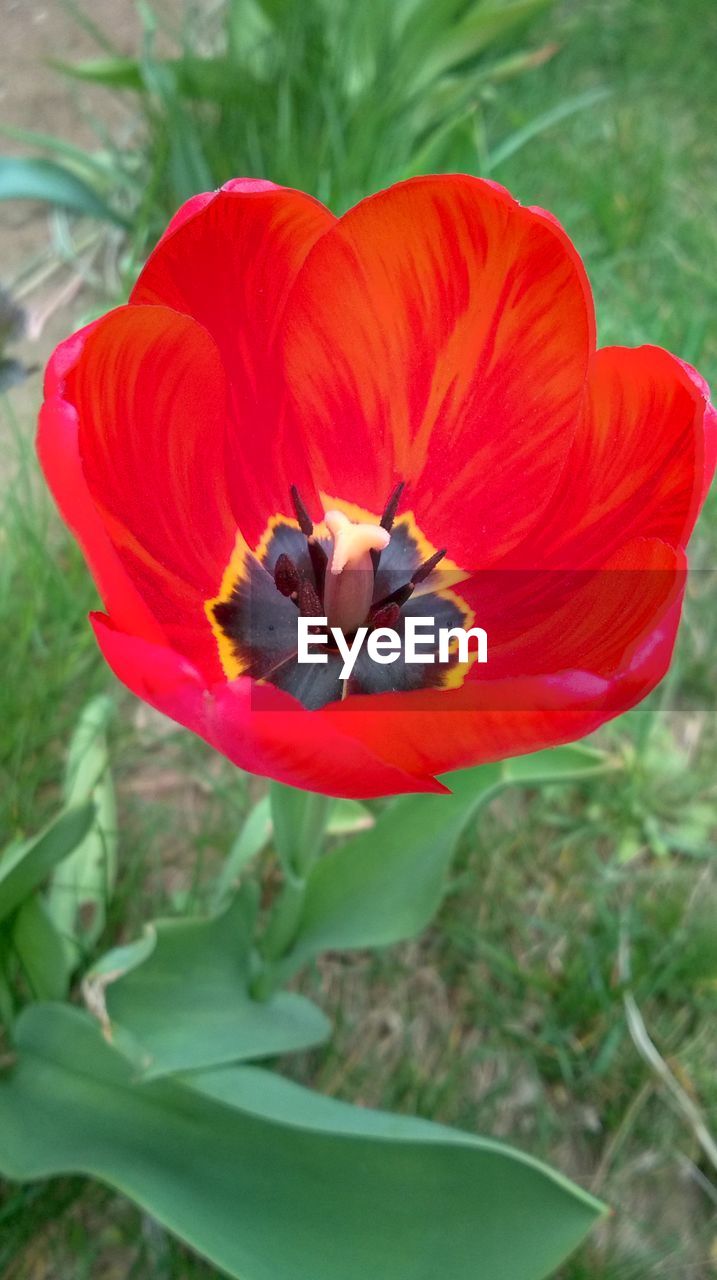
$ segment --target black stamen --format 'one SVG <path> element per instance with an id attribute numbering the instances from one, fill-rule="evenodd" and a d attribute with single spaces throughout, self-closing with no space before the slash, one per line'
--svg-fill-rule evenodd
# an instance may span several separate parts
<path id="1" fill-rule="evenodd" d="M 316 617 L 323 616 L 323 608 L 318 595 L 314 587 L 306 578 L 302 578 L 298 590 L 298 602 L 300 613 L 305 616 Z"/>
<path id="2" fill-rule="evenodd" d="M 389 533 L 393 525 L 402 493 L 405 487 L 405 482 L 401 481 L 396 485 L 387 502 L 382 516 L 379 525 Z M 380 550 L 371 550 L 371 558 L 375 575 L 378 568 L 381 554 Z"/>
<path id="3" fill-rule="evenodd" d="M 313 523 L 295 485 L 292 485 L 290 489 L 291 500 L 294 507 L 296 518 L 300 529 L 304 536 L 308 538 L 313 534 Z"/>
<path id="4" fill-rule="evenodd" d="M 395 518 L 402 493 L 405 487 L 405 482 L 401 481 L 396 485 L 389 498 L 381 518 L 380 524 L 383 529 L 390 532 Z"/>
<path id="5" fill-rule="evenodd" d="M 411 581 L 414 586 L 419 584 L 427 578 L 440 561 L 447 553 L 445 548 L 436 552 L 412 573 Z"/>
<path id="6" fill-rule="evenodd" d="M 274 569 L 274 579 L 276 587 L 283 596 L 297 598 L 297 594 L 301 581 L 298 569 L 288 555 L 282 552 L 277 559 Z"/>
<path id="7" fill-rule="evenodd" d="M 385 627 L 394 629 L 400 617 L 401 613 L 400 605 L 394 602 L 379 608 L 371 614 L 370 623 L 373 629 L 381 628 Z"/>
<path id="8" fill-rule="evenodd" d="M 317 591 L 319 596 L 323 598 L 326 570 L 327 572 L 328 559 L 327 555 L 322 545 L 312 537 L 308 541 L 308 549 L 315 578 Z"/>
<path id="9" fill-rule="evenodd" d="M 406 603 L 413 593 L 414 587 L 414 582 L 409 582 L 380 601 L 373 607 L 380 609 L 396 604 L 399 608 Z"/>

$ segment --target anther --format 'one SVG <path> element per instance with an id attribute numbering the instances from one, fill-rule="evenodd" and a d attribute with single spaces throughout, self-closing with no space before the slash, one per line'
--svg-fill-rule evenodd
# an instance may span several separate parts
<path id="1" fill-rule="evenodd" d="M 446 548 L 436 551 L 436 552 L 412 573 L 411 580 L 414 586 L 425 580 L 446 554 Z"/>
<path id="2" fill-rule="evenodd" d="M 410 581 L 378 602 L 376 608 L 381 609 L 395 604 L 400 608 L 411 596 L 416 586 L 426 579 L 441 560 L 446 554 L 446 549 L 441 549 L 436 552 L 413 572 Z"/>
<path id="3" fill-rule="evenodd" d="M 274 581 L 277 588 L 283 596 L 296 600 L 301 580 L 297 567 L 287 554 L 281 553 L 277 559 L 274 569 Z"/>
<path id="4" fill-rule="evenodd" d="M 323 608 L 318 595 L 314 587 L 306 578 L 302 578 L 299 585 L 298 592 L 298 602 L 300 613 L 305 616 L 314 617 L 319 617 L 323 615 Z"/>
<path id="5" fill-rule="evenodd" d="M 313 533 L 313 523 L 295 485 L 292 484 L 290 490 L 291 498 L 299 528 L 306 538 L 310 538 Z"/>
<path id="6" fill-rule="evenodd" d="M 401 608 L 413 594 L 414 588 L 414 583 L 410 582 L 398 589 L 382 602 L 382 606 L 387 606 L 394 604 Z"/>
<path id="7" fill-rule="evenodd" d="M 403 491 L 405 487 L 405 482 L 401 481 L 396 485 L 389 498 L 380 521 L 380 526 L 389 532 L 392 528 Z"/>
<path id="8" fill-rule="evenodd" d="M 370 624 L 373 629 L 386 628 L 395 629 L 401 615 L 401 607 L 396 603 L 393 603 L 379 608 L 370 616 Z"/>
<path id="9" fill-rule="evenodd" d="M 328 562 L 328 558 L 324 549 L 318 541 L 311 536 L 308 540 L 308 548 L 315 579 L 317 591 L 320 597 L 323 596 L 325 580 Z"/>
<path id="10" fill-rule="evenodd" d="M 389 498 L 384 509 L 380 522 L 380 526 L 388 532 L 392 529 L 399 503 L 406 483 L 402 481 L 396 485 Z M 381 553 L 381 549 L 375 549 L 371 551 L 371 560 L 375 574 L 379 564 Z"/>

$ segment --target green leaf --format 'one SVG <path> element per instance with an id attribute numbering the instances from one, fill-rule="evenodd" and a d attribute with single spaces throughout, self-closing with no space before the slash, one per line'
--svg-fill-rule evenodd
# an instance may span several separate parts
<path id="1" fill-rule="evenodd" d="M 144 88 L 140 63 L 135 57 L 109 56 L 107 57 L 87 59 L 77 63 L 70 63 L 57 59 L 50 60 L 52 67 L 68 77 L 114 89 L 128 89 L 140 91 Z"/>
<path id="2" fill-rule="evenodd" d="M 260 799 L 249 812 L 236 839 L 231 847 L 217 879 L 212 898 L 212 907 L 215 912 L 226 906 L 228 901 L 235 893 L 241 876 L 247 865 L 268 846 L 274 833 L 271 811 L 270 796 L 266 795 Z M 341 799 L 329 801 L 329 816 L 326 825 L 326 835 L 332 837 L 346 836 L 371 827 L 375 821 L 369 809 L 358 801 Z"/>
<path id="3" fill-rule="evenodd" d="M 517 27 L 523 25 L 551 4 L 553 0 L 508 0 L 500 5 L 477 4 L 458 22 L 443 25 L 420 62 L 420 70 L 413 88 L 425 87 L 438 78 L 464 63 L 468 63 L 483 53 L 490 44 L 502 38 Z"/>
<path id="4" fill-rule="evenodd" d="M 215 912 L 226 906 L 228 900 L 235 892 L 241 875 L 249 862 L 266 848 L 271 838 L 273 829 L 271 819 L 269 795 L 261 798 L 248 814 L 236 839 L 231 847 L 215 885 L 212 902 Z"/>
<path id="5" fill-rule="evenodd" d="M 94 974 L 101 973 L 110 1034 L 116 1029 L 120 1032 L 123 1046 L 135 1056 L 145 1078 L 243 1060 L 256 1059 L 304 1049 L 326 1040 L 331 1028 L 323 1013 L 307 998 L 293 993 L 282 993 L 262 1004 L 249 995 L 251 922 L 248 895 L 240 894 L 226 912 L 211 920 L 158 921 L 152 928 L 156 942 L 129 970 L 108 981 L 106 962 Z"/>
<path id="6" fill-rule="evenodd" d="M 579 744 L 573 744 L 524 755 L 503 761 L 501 767 L 501 786 L 517 785 L 536 786 L 557 782 L 561 783 L 580 782 L 615 771 L 619 768 L 618 760 L 608 757 L 604 752 Z M 442 779 L 450 786 L 451 774 Z"/>
<path id="7" fill-rule="evenodd" d="M 106 181 L 113 171 L 113 158 L 109 152 L 90 152 L 53 135 L 0 122 L 0 135 L 55 155 L 62 156 L 69 160 L 73 171 L 85 171 L 97 180 Z"/>
<path id="8" fill-rule="evenodd" d="M 68 963 L 73 971 L 97 942 L 105 926 L 106 911 L 115 883 L 117 871 L 117 818 L 114 788 L 110 770 L 106 732 L 113 705 L 111 698 L 101 695 L 90 702 L 83 711 L 69 747 L 64 794 L 68 808 L 92 799 L 95 811 L 94 821 L 85 838 L 54 872 L 48 894 L 48 906 L 52 917 L 65 942 Z"/>
<path id="9" fill-rule="evenodd" d="M 27 199 L 42 201 L 68 209 L 75 213 L 114 222 L 125 227 L 125 220 L 113 211 L 91 186 L 69 170 L 51 160 L 35 158 L 0 157 L 0 200 Z"/>
<path id="10" fill-rule="evenodd" d="M 269 794 L 275 846 L 282 865 L 287 873 L 300 876 L 311 862 L 319 854 L 331 802 L 327 797 L 297 789 L 277 782 L 271 782 Z"/>
<path id="11" fill-rule="evenodd" d="M 19 360 L 12 358 L 7 358 L 0 356 L 0 393 L 4 393 L 13 387 L 19 385 L 28 377 L 32 370 L 26 366 Z"/>
<path id="12" fill-rule="evenodd" d="M 576 113 L 591 108 L 610 96 L 611 90 L 605 87 L 591 89 L 565 100 L 547 111 L 535 117 L 524 127 L 515 131 L 499 145 L 491 150 L 483 167 L 484 174 L 488 174 L 514 155 L 524 146 L 545 131 Z"/>
<path id="13" fill-rule="evenodd" d="M 0 920 L 8 916 L 39 886 L 54 866 L 70 855 L 86 836 L 94 817 L 94 805 L 90 803 L 61 812 L 38 836 L 18 844 L 13 844 L 0 859 Z"/>
<path id="14" fill-rule="evenodd" d="M 439 1274 L 455 1280 L 543 1280 L 581 1241 L 602 1210 L 599 1203 L 527 1156 L 492 1142 L 407 1117 L 389 1117 L 320 1098 L 266 1073 L 240 1069 L 192 1078 L 191 1085 L 171 1079 L 144 1085 L 134 1081 L 131 1067 L 83 1013 L 60 1006 L 34 1006 L 23 1014 L 16 1027 L 17 1064 L 0 1079 L 0 1171 L 14 1180 L 74 1173 L 88 1174 L 121 1190 L 218 1267 L 241 1280 L 361 1280 L 432 1280 Z"/>
<path id="15" fill-rule="evenodd" d="M 322 950 L 385 946 L 415 935 L 426 926 L 438 908 L 444 891 L 445 877 L 461 833 L 485 803 L 505 786 L 579 780 L 613 767 L 603 754 L 579 746 L 558 748 L 449 775 L 442 779 L 451 789 L 451 795 L 409 796 L 399 799 L 381 814 L 374 827 L 341 846 L 339 850 L 323 859 L 311 870 L 294 948 L 284 965 L 287 974 Z"/>
<path id="16" fill-rule="evenodd" d="M 39 895 L 35 894 L 24 902 L 15 915 L 12 931 L 12 941 L 15 952 L 25 974 L 34 998 L 38 1000 L 60 1000 L 66 996 L 69 983 L 69 972 L 62 938 L 55 927 L 44 902 Z"/>
<path id="17" fill-rule="evenodd" d="M 352 835 L 360 831 L 370 829 L 374 824 L 375 819 L 369 808 L 360 801 L 351 799 L 337 799 L 331 803 L 326 830 L 327 836 L 334 837 Z"/>

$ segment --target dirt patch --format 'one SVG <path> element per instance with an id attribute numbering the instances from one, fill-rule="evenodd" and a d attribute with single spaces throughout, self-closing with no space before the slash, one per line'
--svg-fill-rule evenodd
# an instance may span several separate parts
<path id="1" fill-rule="evenodd" d="M 128 126 L 132 101 L 89 86 L 70 81 L 47 65 L 51 58 L 71 60 L 102 56 L 102 50 L 61 0 L 0 0 L 0 120 L 5 126 L 49 134 L 91 149 L 100 145 L 94 125 L 113 132 Z M 10 411 L 23 430 L 32 431 L 40 396 L 42 368 L 55 345 L 73 329 L 88 300 L 65 274 L 52 280 L 32 298 L 34 328 L 40 329 L 14 347 L 12 353 L 37 370 L 21 385 L 11 389 Z M 48 207 L 33 202 L 13 201 L 0 204 L 0 284 L 12 288 L 47 246 L 49 237 Z M 84 6 L 94 25 L 106 34 L 117 54 L 136 52 L 141 29 L 132 0 L 92 0 Z M 7 425 L 0 417 L 0 494 L 14 473 L 7 443 Z M 165 0 L 154 7 L 168 23 L 176 23 L 182 11 L 182 0 Z M 0 154 L 32 154 L 27 143 L 4 137 L 0 141 Z"/>

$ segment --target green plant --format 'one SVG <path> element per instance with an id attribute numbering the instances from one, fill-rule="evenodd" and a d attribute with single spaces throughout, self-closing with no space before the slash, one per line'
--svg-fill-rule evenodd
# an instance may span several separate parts
<path id="1" fill-rule="evenodd" d="M 113 881 L 113 810 L 107 806 L 109 779 L 104 740 L 105 704 L 93 703 L 80 722 L 69 756 L 66 808 L 42 835 L 6 851 L 0 868 L 0 912 L 9 922 L 1 961 L 0 993 L 9 1042 L 0 1083 L 0 1169 L 13 1180 L 82 1171 L 122 1189 L 230 1274 L 265 1279 L 362 1275 L 381 1266 L 398 1280 L 445 1257 L 454 1276 L 472 1276 L 476 1255 L 496 1274 L 501 1268 L 515 1280 L 541 1280 L 575 1246 L 601 1209 L 598 1203 L 532 1160 L 499 1144 L 415 1119 L 373 1112 L 321 1097 L 252 1064 L 326 1040 L 331 1026 L 307 997 L 277 990 L 298 969 L 322 951 L 383 947 L 418 933 L 437 910 L 460 835 L 488 799 L 508 786 L 585 779 L 611 767 L 610 761 L 584 748 L 566 748 L 452 776 L 452 795 L 409 797 L 388 803 L 375 817 L 361 805 L 330 801 L 271 784 L 269 816 L 261 799 L 245 821 L 242 859 L 233 851 L 232 875 L 240 874 L 239 889 L 228 891 L 225 871 L 219 886 L 229 903 L 214 916 L 156 923 L 137 942 L 116 948 L 86 968 L 77 929 L 87 930 L 86 905 L 102 910 Z M 280 877 L 268 908 L 260 905 L 259 879 L 248 870 L 266 846 L 268 834 Z M 61 1003 L 79 963 L 86 1012 Z M 244 1207 L 237 1226 L 231 1207 L 239 1193 Z M 54 871 L 49 895 L 39 892 L 50 870 Z"/>
<path id="2" fill-rule="evenodd" d="M 158 20 L 146 2 L 138 6 L 145 32 L 139 57 L 103 56 L 80 64 L 56 63 L 66 75 L 135 97 L 140 121 L 127 146 L 106 142 L 95 155 L 50 137 L 13 129 L 12 136 L 45 152 L 45 158 L 0 160 L 0 198 L 38 198 L 129 227 L 133 261 L 139 262 L 178 206 L 197 191 L 211 189 L 238 174 L 261 176 L 310 191 L 338 213 L 372 190 L 427 168 L 475 167 L 475 128 L 483 100 L 502 82 L 540 64 L 554 53 L 553 45 L 518 52 L 510 45 L 552 0 L 514 0 L 496 5 L 485 0 L 374 0 L 358 5 L 346 0 L 310 0 L 293 6 L 264 0 L 227 0 L 214 23 L 203 15 L 171 34 L 178 51 L 170 57 L 157 54 Z M 588 100 L 562 104 L 561 115 L 590 104 Z"/>

